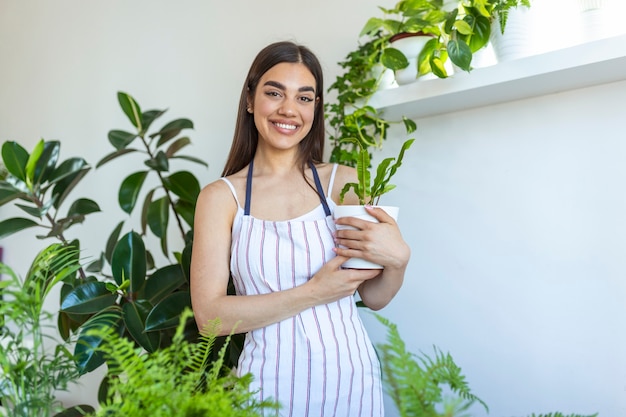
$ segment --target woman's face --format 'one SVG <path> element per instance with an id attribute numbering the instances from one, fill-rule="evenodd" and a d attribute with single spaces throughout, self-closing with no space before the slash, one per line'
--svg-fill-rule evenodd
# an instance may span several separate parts
<path id="1" fill-rule="evenodd" d="M 295 148 L 310 131 L 314 117 L 317 100 L 317 95 L 315 78 L 305 65 L 298 63 L 280 63 L 271 68 L 261 77 L 249 107 L 254 116 L 254 121 L 259 133 L 259 145 L 283 150 Z"/>

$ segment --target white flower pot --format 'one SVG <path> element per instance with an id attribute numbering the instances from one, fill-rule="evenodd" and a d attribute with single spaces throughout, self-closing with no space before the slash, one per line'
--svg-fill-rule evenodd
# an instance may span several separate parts
<path id="1" fill-rule="evenodd" d="M 427 42 L 434 38 L 429 35 L 418 35 L 412 34 L 390 42 L 391 47 L 400 50 L 405 56 L 409 62 L 409 66 L 401 70 L 395 71 L 395 79 L 398 85 L 405 85 L 417 81 L 418 77 L 417 58 Z"/>
<path id="2" fill-rule="evenodd" d="M 337 219 L 343 217 L 354 217 L 376 223 L 379 221 L 369 214 L 363 206 L 359 205 L 340 205 L 335 208 L 334 213 L 334 218 Z M 383 269 L 383 266 L 376 264 L 360 258 L 351 258 L 343 264 L 342 267 L 352 269 Z M 382 209 L 393 218 L 397 221 L 398 217 L 399 207 L 391 206 L 376 206 Z M 337 225 L 338 230 L 354 229 L 353 227 L 342 225 Z"/>
<path id="3" fill-rule="evenodd" d="M 520 7 L 510 10 L 508 16 L 504 34 L 501 33 L 499 19 L 494 19 L 491 29 L 490 41 L 493 47 L 497 61 L 502 62 L 509 61 L 529 56 L 534 54 L 532 42 L 532 31 L 529 16 L 529 10 L 524 7 Z"/>

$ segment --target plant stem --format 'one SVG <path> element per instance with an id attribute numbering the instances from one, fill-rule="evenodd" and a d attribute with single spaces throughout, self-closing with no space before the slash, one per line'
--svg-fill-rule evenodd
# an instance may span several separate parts
<path id="1" fill-rule="evenodd" d="M 154 169 L 164 190 L 169 203 L 177 223 L 180 232 L 183 240 L 185 240 L 185 232 L 180 218 L 175 208 L 174 202 L 171 196 L 170 190 L 167 187 L 163 178 L 160 171 Z M 151 159 L 154 159 L 155 157 L 150 148 L 143 134 L 140 134 L 139 136 L 147 151 L 147 152 Z"/>

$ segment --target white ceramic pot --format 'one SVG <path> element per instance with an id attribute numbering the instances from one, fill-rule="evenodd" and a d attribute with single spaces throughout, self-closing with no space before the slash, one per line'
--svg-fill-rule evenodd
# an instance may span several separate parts
<path id="1" fill-rule="evenodd" d="M 499 19 L 494 19 L 492 24 L 490 40 L 498 62 L 505 62 L 529 56 L 535 53 L 532 42 L 532 30 L 530 30 L 530 13 L 524 6 L 510 10 L 508 16 L 504 34 L 501 32 Z"/>
<path id="2" fill-rule="evenodd" d="M 418 35 L 412 34 L 407 36 L 399 38 L 390 42 L 390 46 L 401 51 L 409 61 L 409 66 L 401 70 L 395 71 L 395 78 L 398 85 L 405 85 L 417 81 L 418 77 L 417 58 L 427 42 L 434 38 L 429 35 Z"/>
<path id="3" fill-rule="evenodd" d="M 378 222 L 378 220 L 369 214 L 363 206 L 359 205 L 340 205 L 335 208 L 334 213 L 334 218 L 337 219 L 343 217 L 354 217 L 372 222 Z M 376 264 L 360 258 L 351 258 L 343 264 L 343 268 L 358 269 L 383 269 L 383 266 Z M 397 221 L 398 217 L 399 208 L 394 206 L 376 206 L 382 209 L 393 218 Z M 337 225 L 337 230 L 354 229 L 351 226 Z"/>

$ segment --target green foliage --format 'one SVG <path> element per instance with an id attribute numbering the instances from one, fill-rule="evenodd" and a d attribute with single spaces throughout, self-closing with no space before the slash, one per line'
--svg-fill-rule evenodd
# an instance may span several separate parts
<path id="1" fill-rule="evenodd" d="M 340 202 L 343 202 L 344 196 L 351 188 L 359 198 L 359 204 L 364 204 L 377 205 L 381 196 L 395 188 L 395 185 L 388 183 L 401 165 L 404 154 L 414 141 L 414 139 L 407 140 L 403 145 L 397 158 L 386 158 L 378 165 L 376 173 L 373 183 L 371 182 L 370 163 L 370 159 L 368 150 L 362 146 L 360 142 L 354 139 L 346 139 L 351 141 L 360 148 L 359 156 L 357 160 L 357 173 L 358 183 L 348 183 L 344 185 L 340 194 Z"/>
<path id="2" fill-rule="evenodd" d="M 536 414 L 534 413 L 527 417 L 597 417 L 598 415 L 597 413 L 592 415 L 571 414 L 567 414 L 567 415 L 560 412 L 553 412 L 555 413 L 541 414 Z"/>
<path id="3" fill-rule="evenodd" d="M 67 279 L 72 279 L 79 267 L 78 254 L 74 248 L 56 243 L 49 246 L 38 253 L 24 279 L 17 276 L 13 270 L 4 264 L 0 264 L 0 274 L 4 275 L 0 283 L 2 327 L 0 333 L 0 401 L 12 417 L 48 417 L 54 412 L 62 412 L 64 409 L 54 396 L 56 390 L 67 390 L 69 384 L 77 379 L 79 375 L 69 349 L 69 344 L 54 340 L 45 330 L 53 315 L 43 310 L 45 299 L 55 285 Z M 87 411 L 93 410 L 88 406 L 82 406 L 82 410 Z"/>
<path id="4" fill-rule="evenodd" d="M 449 415 L 457 416 L 459 411 L 467 410 L 470 406 L 476 403 L 482 405 L 488 411 L 487 405 L 479 398 L 472 393 L 460 368 L 455 363 L 450 354 L 446 354 L 435 347 L 434 358 L 424 354 L 417 356 L 408 351 L 404 342 L 400 336 L 396 325 L 379 315 L 375 315 L 378 319 L 387 329 L 387 342 L 377 346 L 381 361 L 386 384 L 388 392 L 393 399 L 402 417 L 437 417 Z M 455 409 L 454 414 L 442 414 L 442 410 L 436 407 L 441 406 L 449 411 Z M 451 397 L 445 397 L 444 386 L 455 396 Z"/>
<path id="5" fill-rule="evenodd" d="M 252 374 L 239 378 L 230 372 L 222 372 L 226 350 L 226 344 L 221 348 L 214 361 L 209 360 L 211 351 L 215 345 L 216 339 L 214 332 L 208 331 L 195 343 L 188 342 L 184 336 L 186 321 L 192 314 L 188 309 L 181 314 L 179 324 L 170 346 L 151 353 L 143 352 L 127 339 L 123 339 L 111 329 L 105 330 L 93 330 L 92 334 L 107 341 L 97 349 L 106 357 L 109 365 L 109 381 L 108 392 L 98 411 L 94 416 L 168 417 L 172 416 L 189 417 L 217 416 L 246 417 L 261 416 L 262 410 L 275 410 L 278 406 L 272 401 L 257 402 L 249 390 Z M 215 321 L 214 326 L 220 325 Z"/>
<path id="6" fill-rule="evenodd" d="M 128 219 L 119 222 L 110 234 L 99 256 L 87 265 L 78 269 L 78 276 L 65 279 L 61 294 L 61 309 L 57 327 L 66 341 L 74 334 L 79 334 L 74 354 L 81 373 L 90 372 L 105 363 L 104 356 L 96 352 L 103 341 L 92 335 L 88 336 L 86 330 L 100 327 L 111 328 L 143 349 L 152 352 L 170 344 L 182 310 L 190 307 L 189 280 L 195 201 L 200 191 L 199 181 L 190 171 L 172 169 L 179 163 L 208 164 L 195 157 L 181 153 L 192 141 L 181 133 L 194 127 L 190 119 L 180 118 L 166 123 L 159 129 L 152 128 L 166 110 L 144 110 L 130 94 L 119 92 L 117 96 L 121 110 L 127 116 L 132 128 L 128 130 L 115 129 L 108 132 L 108 139 L 114 150 L 99 161 L 96 166 L 100 171 L 111 161 L 132 156 L 144 157 L 144 169 L 137 169 L 136 160 L 125 164 L 131 171 L 119 184 L 118 201 L 122 215 Z M 70 193 L 91 169 L 83 158 L 73 158 L 60 162 L 60 142 L 41 140 L 30 153 L 17 143 L 9 141 L 2 145 L 2 160 L 9 174 L 0 183 L 0 206 L 12 202 L 28 215 L 0 221 L 0 238 L 30 228 L 46 231 L 39 238 L 55 238 L 63 244 L 80 250 L 80 241 L 66 239 L 65 234 L 69 228 L 84 221 L 85 217 L 101 210 L 93 200 L 80 198 L 66 205 Z M 229 346 L 226 358 L 228 365 L 236 363 L 243 336 L 237 335 Z M 156 242 L 167 259 L 166 265 L 156 265 L 150 249 Z M 191 341 L 198 337 L 198 331 L 193 320 L 188 320 L 185 336 Z M 175 242 L 183 242 L 181 247 L 170 249 L 170 242 L 176 232 Z M 134 213 L 138 226 L 126 226 Z"/>

